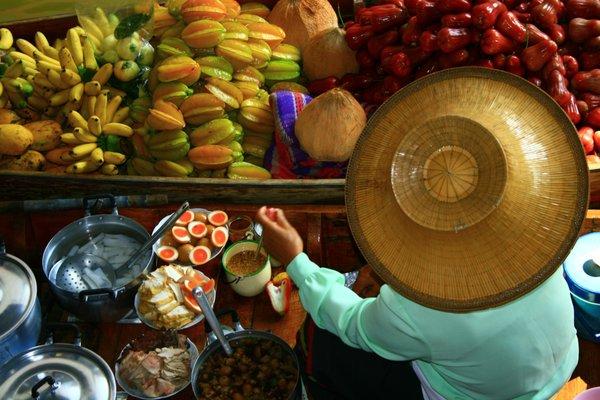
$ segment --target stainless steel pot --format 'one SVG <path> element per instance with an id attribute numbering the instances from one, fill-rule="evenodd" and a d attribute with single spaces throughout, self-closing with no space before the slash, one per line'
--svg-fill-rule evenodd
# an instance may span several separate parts
<path id="1" fill-rule="evenodd" d="M 300 376 L 299 364 L 295 352 L 287 343 L 277 336 L 268 332 L 246 329 L 244 329 L 235 310 L 229 309 L 225 309 L 214 313 L 218 317 L 229 314 L 233 321 L 233 332 L 225 333 L 225 337 L 230 344 L 243 339 L 254 338 L 262 340 L 268 340 L 276 343 L 284 349 L 294 361 L 297 371 L 296 382 L 294 389 L 287 400 L 300 400 L 302 397 L 302 386 Z M 205 320 L 205 330 L 208 335 L 208 342 L 207 346 L 202 352 L 192 367 L 191 382 L 194 394 L 196 399 L 200 399 L 201 393 L 198 383 L 199 377 L 205 362 L 215 353 L 223 351 L 221 345 L 207 322 Z"/>
<path id="2" fill-rule="evenodd" d="M 35 278 L 31 270 L 26 263 L 14 256 L 5 253 L 4 241 L 0 237 L 0 366 L 6 362 L 15 355 L 36 345 L 39 337 L 41 326 L 41 310 L 39 301 L 37 297 L 37 286 Z"/>
<path id="3" fill-rule="evenodd" d="M 3 400 L 16 400 L 31 399 L 46 400 L 114 400 L 116 396 L 116 382 L 111 369 L 105 361 L 95 353 L 81 346 L 81 335 L 79 329 L 73 324 L 48 324 L 48 328 L 68 327 L 73 328 L 77 332 L 74 344 L 54 344 L 51 333 L 45 345 L 37 346 L 14 357 L 0 369 L 0 392 Z"/>
<path id="4" fill-rule="evenodd" d="M 84 198 L 83 203 L 85 216 L 63 228 L 50 240 L 43 253 L 42 264 L 43 270 L 50 283 L 51 290 L 56 296 L 60 306 L 82 320 L 95 322 L 104 321 L 116 321 L 124 317 L 133 308 L 133 300 L 143 274 L 149 272 L 154 265 L 154 255 L 151 250 L 139 260 L 143 268 L 140 274 L 125 285 L 115 288 L 104 288 L 72 292 L 59 287 L 51 278 L 50 273 L 54 264 L 67 254 L 71 247 L 90 240 L 101 233 L 118 234 L 123 234 L 138 240 L 140 244 L 146 241 L 150 236 L 144 227 L 132 219 L 119 215 L 113 195 L 98 195 Z M 109 199 L 112 214 L 100 214 L 92 215 L 92 200 L 98 201 L 102 199 Z"/>

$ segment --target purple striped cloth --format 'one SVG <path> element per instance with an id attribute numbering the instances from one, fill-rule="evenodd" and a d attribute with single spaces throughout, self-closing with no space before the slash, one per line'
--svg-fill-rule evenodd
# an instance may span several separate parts
<path id="1" fill-rule="evenodd" d="M 270 95 L 270 103 L 275 119 L 275 129 L 274 142 L 265 155 L 265 167 L 270 170 L 273 178 L 286 179 L 292 179 L 315 178 L 322 179 L 345 178 L 347 162 L 340 163 L 332 162 L 320 162 L 313 159 L 301 149 L 300 143 L 295 135 L 295 123 L 301 111 L 313 98 L 297 92 L 280 91 Z"/>

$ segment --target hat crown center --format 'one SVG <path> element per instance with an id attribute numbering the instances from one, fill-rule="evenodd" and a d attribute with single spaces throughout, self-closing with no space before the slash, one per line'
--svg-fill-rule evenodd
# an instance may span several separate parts
<path id="1" fill-rule="evenodd" d="M 423 169 L 423 177 L 425 186 L 431 196 L 440 201 L 445 202 L 456 202 L 470 195 L 476 189 L 478 178 L 478 167 L 475 159 L 470 152 L 459 146 L 450 145 L 444 146 L 430 155 L 425 162 Z"/>

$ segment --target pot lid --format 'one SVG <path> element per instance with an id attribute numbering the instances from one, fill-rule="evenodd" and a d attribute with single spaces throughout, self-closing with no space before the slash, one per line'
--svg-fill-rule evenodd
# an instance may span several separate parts
<path id="1" fill-rule="evenodd" d="M 21 260 L 11 255 L 3 254 L 0 250 L 0 342 L 13 333 L 26 319 L 32 310 L 34 306 L 37 294 L 37 287 L 34 275 L 27 265 Z"/>
<path id="2" fill-rule="evenodd" d="M 11 359 L 0 371 L 0 393 L 4 394 L 4 399 L 31 399 L 35 391 L 38 395 L 37 400 L 70 400 L 75 399 L 98 400 L 111 400 L 116 398 L 116 385 L 114 376 L 109 366 L 95 353 L 82 347 L 70 344 L 51 344 L 38 346 Z"/>
<path id="3" fill-rule="evenodd" d="M 572 291 L 581 297 L 588 298 L 590 293 L 595 294 L 600 294 L 600 232 L 595 232 L 580 237 L 564 262 L 564 269 L 566 278 Z"/>

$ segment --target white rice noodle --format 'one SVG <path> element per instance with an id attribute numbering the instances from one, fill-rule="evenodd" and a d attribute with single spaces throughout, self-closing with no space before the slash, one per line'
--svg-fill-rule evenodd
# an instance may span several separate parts
<path id="1" fill-rule="evenodd" d="M 84 273 L 81 275 L 86 284 L 88 285 L 89 289 L 97 289 L 100 287 L 98 286 L 97 286 L 94 280 L 89 276 L 85 273 Z"/>

